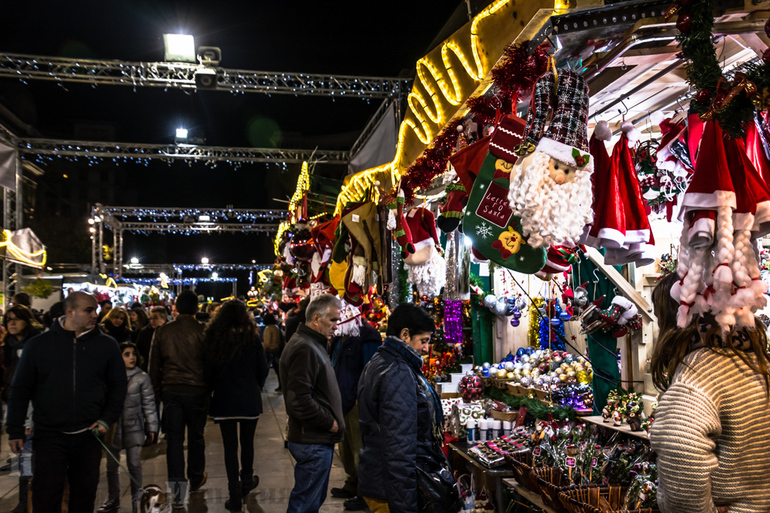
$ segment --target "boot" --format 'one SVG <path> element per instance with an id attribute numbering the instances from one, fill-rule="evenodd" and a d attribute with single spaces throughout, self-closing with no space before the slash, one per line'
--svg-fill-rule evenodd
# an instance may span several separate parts
<path id="1" fill-rule="evenodd" d="M 229 495 L 229 499 L 225 503 L 225 508 L 229 511 L 234 513 L 238 513 L 242 511 L 242 485 L 239 479 L 238 481 L 228 483 Z"/>
<path id="2" fill-rule="evenodd" d="M 28 508 L 28 493 L 29 485 L 31 478 L 29 477 L 19 477 L 19 502 L 17 506 L 13 509 L 11 513 L 26 513 Z"/>
<path id="3" fill-rule="evenodd" d="M 120 506 L 119 498 L 114 499 L 108 499 L 97 511 L 97 513 L 108 513 L 113 512 L 118 510 Z"/>
<path id="4" fill-rule="evenodd" d="M 241 478 L 242 497 L 246 497 L 250 492 L 258 486 L 259 482 L 259 475 L 243 475 Z"/>

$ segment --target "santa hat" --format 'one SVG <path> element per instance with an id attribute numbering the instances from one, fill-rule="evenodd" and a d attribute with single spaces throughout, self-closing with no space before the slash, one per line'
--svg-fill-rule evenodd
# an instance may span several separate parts
<path id="1" fill-rule="evenodd" d="M 311 229 L 311 233 L 315 248 L 318 254 L 323 255 L 321 259 L 322 262 L 326 262 L 331 256 L 331 251 L 334 245 L 335 237 L 335 233 L 340 220 L 340 216 L 335 216 L 330 220 L 319 224 Z M 328 256 L 325 254 L 328 250 Z"/>
<path id="2" fill-rule="evenodd" d="M 500 120 L 491 136 L 489 144 L 489 153 L 510 163 L 515 163 L 517 159 L 514 149 L 521 144 L 526 126 L 525 121 L 514 115 L 507 115 Z"/>
<path id="3" fill-rule="evenodd" d="M 770 162 L 767 157 L 764 148 L 764 142 L 757 126 L 759 119 L 755 117 L 755 121 L 748 124 L 745 149 L 749 160 L 754 165 L 746 167 L 749 188 L 757 199 L 754 230 L 758 238 L 770 234 L 770 189 L 767 185 L 766 180 L 770 172 Z"/>
<path id="4" fill-rule="evenodd" d="M 546 280 L 550 279 L 550 275 L 558 274 L 570 271 L 572 262 L 576 260 L 576 253 L 579 249 L 575 247 L 570 248 L 562 245 L 557 245 L 548 247 L 546 266 L 535 274 L 540 278 Z"/>
<path id="5" fill-rule="evenodd" d="M 598 248 L 617 248 L 622 247 L 625 241 L 625 213 L 618 189 L 618 179 L 616 170 L 612 165 L 604 141 L 610 140 L 612 134 L 606 121 L 599 121 L 589 142 L 590 152 L 594 162 L 594 173 L 592 177 L 594 187 L 593 202 L 594 220 L 585 238 L 585 244 Z"/>
<path id="6" fill-rule="evenodd" d="M 675 176 L 682 177 L 686 176 L 691 172 L 688 168 L 690 165 L 689 161 L 684 157 L 686 162 L 682 162 L 672 150 L 672 146 L 680 140 L 684 135 L 685 127 L 683 123 L 674 124 L 669 117 L 662 122 L 660 126 L 663 136 L 656 150 L 656 168 L 670 172 Z"/>
<path id="7" fill-rule="evenodd" d="M 437 234 L 435 218 L 431 211 L 422 207 L 411 208 L 406 215 L 406 221 L 412 236 L 412 241 L 416 251 L 431 246 L 439 244 L 439 239 Z"/>

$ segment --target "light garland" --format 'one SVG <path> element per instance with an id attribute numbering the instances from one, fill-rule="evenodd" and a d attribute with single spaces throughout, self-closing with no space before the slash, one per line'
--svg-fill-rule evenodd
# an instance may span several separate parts
<path id="1" fill-rule="evenodd" d="M 296 220 L 296 210 L 310 186 L 310 181 L 308 169 L 308 162 L 304 161 L 302 166 L 295 191 L 290 201 L 288 210 L 294 222 Z"/>
<path id="2" fill-rule="evenodd" d="M 12 231 L 5 229 L 7 230 L 3 230 L 3 239 L 0 243 L 0 247 L 4 247 L 9 254 L 16 260 L 27 265 L 40 268 L 44 266 L 47 260 L 47 252 L 45 248 L 34 252 L 27 252 L 12 242 Z"/>
<path id="3" fill-rule="evenodd" d="M 280 224 L 275 237 L 274 242 L 274 253 L 277 257 L 281 257 L 279 246 L 280 248 L 280 242 L 286 230 L 290 228 L 291 224 L 287 221 L 280 222 Z"/>
<path id="4" fill-rule="evenodd" d="M 185 286 L 196 285 L 200 283 L 234 283 L 238 281 L 237 278 L 227 277 L 223 278 L 169 278 L 165 280 L 158 278 L 153 279 L 149 278 L 120 278 L 117 282 L 124 284 L 136 284 L 148 286 L 152 286 L 161 285 L 162 281 L 169 285 L 181 285 Z"/>

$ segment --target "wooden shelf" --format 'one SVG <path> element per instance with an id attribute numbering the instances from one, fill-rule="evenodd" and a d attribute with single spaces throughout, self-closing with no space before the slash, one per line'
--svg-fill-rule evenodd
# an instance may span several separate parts
<path id="1" fill-rule="evenodd" d="M 629 424 L 623 424 L 620 426 L 616 426 L 611 422 L 604 423 L 602 416 L 582 416 L 579 417 L 582 421 L 600 426 L 645 440 L 649 440 L 649 437 L 646 431 L 631 431 Z"/>
<path id="2" fill-rule="evenodd" d="M 525 499 L 544 511 L 550 513 L 556 513 L 556 511 L 548 507 L 544 504 L 540 495 L 526 488 L 517 482 L 515 478 L 504 478 L 502 481 L 505 486 L 515 491 Z"/>

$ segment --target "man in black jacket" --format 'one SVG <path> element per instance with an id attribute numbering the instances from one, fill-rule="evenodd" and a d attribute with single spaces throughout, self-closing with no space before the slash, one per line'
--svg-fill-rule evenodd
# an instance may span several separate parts
<path id="1" fill-rule="evenodd" d="M 111 337 L 100 332 L 97 326 L 97 301 L 92 295 L 75 291 L 65 299 L 65 316 L 54 322 L 50 330 L 29 340 L 26 344 L 9 391 L 7 429 L 11 451 L 20 454 L 24 441 L 24 423 L 29 401 L 33 404 L 34 435 L 33 440 L 33 464 L 34 468 L 33 511 L 44 513 L 60 512 L 65 479 L 69 480 L 70 491 L 69 510 L 73 512 L 93 511 L 99 476 L 101 448 L 92 431 L 98 431 L 101 437 L 121 415 L 127 386 L 125 365 L 116 341 Z"/>
<path id="2" fill-rule="evenodd" d="M 289 417 L 288 449 L 296 461 L 294 475 L 295 483 L 289 499 L 287 513 L 317 512 L 325 500 L 333 456 L 334 443 L 340 442 L 345 428 L 339 388 L 327 352 L 328 341 L 333 335 L 340 318 L 340 303 L 335 296 L 325 294 L 314 299 L 306 309 L 306 324 L 301 324 L 284 349 L 279 364 L 286 411 Z"/>

